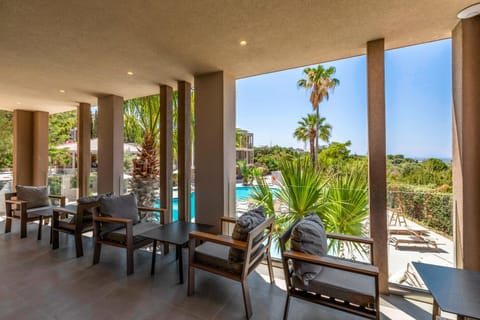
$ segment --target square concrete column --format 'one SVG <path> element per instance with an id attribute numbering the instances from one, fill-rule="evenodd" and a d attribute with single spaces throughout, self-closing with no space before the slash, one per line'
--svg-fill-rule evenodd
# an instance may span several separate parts
<path id="1" fill-rule="evenodd" d="M 212 73 L 195 76 L 195 148 L 194 152 L 195 164 L 195 206 L 196 221 L 217 226 L 216 232 L 220 231 L 219 218 L 224 215 L 229 216 L 235 216 L 235 80 L 221 71 Z"/>
<path id="2" fill-rule="evenodd" d="M 20 185 L 46 185 L 48 177 L 48 112 L 33 111 L 15 110 L 13 116 L 13 172 L 13 186 Z"/>
<path id="3" fill-rule="evenodd" d="M 91 131 L 91 108 L 90 104 L 84 103 L 80 103 L 77 110 L 77 125 L 78 131 L 77 140 L 78 169 L 77 175 L 78 177 L 78 196 L 81 197 L 88 196 L 89 192 L 89 180 L 91 165 L 91 151 L 90 147 Z"/>
<path id="4" fill-rule="evenodd" d="M 48 157 L 49 135 L 48 131 L 49 123 L 49 113 L 45 112 L 35 111 L 33 114 L 33 161 L 32 165 L 33 175 L 33 185 L 44 185 L 48 184 Z"/>
<path id="5" fill-rule="evenodd" d="M 165 222 L 168 223 L 172 220 L 172 191 L 173 183 L 172 179 L 173 171 L 173 99 L 172 101 L 173 94 L 173 90 L 170 86 L 162 85 L 160 87 L 160 203 L 162 208 L 166 209 Z"/>
<path id="6" fill-rule="evenodd" d="M 123 118 L 123 98 L 119 96 L 109 95 L 98 99 L 98 147 L 97 154 L 98 158 L 97 185 L 98 194 L 102 193 L 113 192 L 117 194 L 122 194 L 123 170 L 123 155 L 124 157 L 123 146 L 124 141 L 123 132 L 124 125 Z"/>
<path id="7" fill-rule="evenodd" d="M 386 196 L 386 140 L 385 117 L 385 83 L 384 50 L 384 38 L 367 42 L 367 80 L 368 102 L 368 168 L 369 190 L 370 228 L 370 234 L 374 241 L 374 250 L 373 255 L 375 264 L 379 269 L 380 273 L 379 278 L 379 285 L 381 293 L 388 294 L 388 244 L 387 221 Z"/>
<path id="8" fill-rule="evenodd" d="M 479 195 L 480 185 L 480 70 L 480 16 L 459 21 L 452 34 L 453 92 L 453 153 L 452 160 L 454 215 L 454 238 L 456 263 L 457 267 L 480 271 L 480 199 Z"/>
<path id="9" fill-rule="evenodd" d="M 191 217 L 191 203 L 190 199 L 191 189 L 191 171 L 192 159 L 191 154 L 192 150 L 191 139 L 191 87 L 190 83 L 183 81 L 178 81 L 178 139 L 177 143 L 178 161 L 178 204 L 179 220 L 183 220 L 190 221 Z"/>

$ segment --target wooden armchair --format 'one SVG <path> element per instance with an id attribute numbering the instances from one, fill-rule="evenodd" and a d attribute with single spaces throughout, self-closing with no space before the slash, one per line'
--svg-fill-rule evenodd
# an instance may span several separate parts
<path id="1" fill-rule="evenodd" d="M 59 232 L 61 232 L 74 235 L 75 239 L 76 253 L 76 258 L 83 256 L 82 234 L 88 232 L 93 231 L 92 216 L 93 207 L 99 206 L 97 202 L 93 202 L 89 203 L 84 203 L 76 205 L 69 205 L 63 208 L 53 208 L 52 231 L 52 249 L 59 249 Z"/>
<path id="2" fill-rule="evenodd" d="M 47 187 L 27 187 L 17 186 L 17 190 L 22 188 L 22 192 L 5 193 L 5 200 L 6 215 L 5 228 L 5 233 L 11 232 L 12 220 L 16 219 L 20 220 L 20 237 L 24 239 L 27 235 L 27 222 L 38 221 L 38 228 L 37 239 L 41 241 L 42 233 L 42 226 L 45 219 L 49 219 L 53 214 L 49 199 L 56 199 L 62 207 L 65 206 L 65 197 L 58 195 L 48 195 L 47 191 Z"/>
<path id="3" fill-rule="evenodd" d="M 352 236 L 327 233 L 327 238 L 370 245 L 370 264 L 329 256 L 320 256 L 285 249 L 292 232 L 293 225 L 280 237 L 281 252 L 287 290 L 287 297 L 284 312 L 284 320 L 288 317 L 290 297 L 293 297 L 335 308 L 340 310 L 372 319 L 380 319 L 380 310 L 378 278 L 379 272 L 373 261 L 373 239 Z M 309 263 L 323 267 L 317 276 L 306 284 L 296 276 L 292 266 L 292 262 Z"/>
<path id="4" fill-rule="evenodd" d="M 133 274 L 134 270 L 133 251 L 137 249 L 153 243 L 153 240 L 145 238 L 141 234 L 155 228 L 159 227 L 159 223 L 146 222 L 142 221 L 142 212 L 157 212 L 160 216 L 160 224 L 164 224 L 164 219 L 165 209 L 157 208 L 137 207 L 135 197 L 132 193 L 128 195 L 116 196 L 108 198 L 101 198 L 99 201 L 99 206 L 93 208 L 93 223 L 95 242 L 93 264 L 99 263 L 102 244 L 123 248 L 127 250 L 126 260 L 127 264 L 127 275 Z"/>
<path id="5" fill-rule="evenodd" d="M 252 310 L 247 280 L 248 275 L 252 273 L 265 257 L 267 260 L 271 284 L 274 282 L 274 278 L 270 253 L 271 242 L 274 220 L 273 215 L 248 233 L 246 241 L 235 240 L 225 235 L 217 235 L 196 231 L 191 232 L 189 236 L 189 265 L 188 288 L 188 296 L 194 295 L 194 289 L 195 281 L 194 277 L 196 268 L 206 271 L 240 282 L 242 286 L 245 310 L 247 318 L 251 318 Z M 236 249 L 243 253 L 243 259 L 240 261 L 231 261 L 231 249 Z M 221 218 L 223 234 L 223 226 L 224 222 L 231 223 L 236 223 L 235 219 L 228 217 Z M 201 245 L 196 247 L 197 241 L 204 241 Z"/>

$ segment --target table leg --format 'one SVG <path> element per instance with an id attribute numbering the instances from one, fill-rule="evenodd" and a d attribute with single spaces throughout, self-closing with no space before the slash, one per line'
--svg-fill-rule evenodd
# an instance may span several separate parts
<path id="1" fill-rule="evenodd" d="M 157 242 L 157 240 L 154 240 L 153 243 L 152 260 L 151 271 L 151 275 L 154 275 L 155 271 L 156 254 Z"/>
<path id="2" fill-rule="evenodd" d="M 182 250 L 182 246 L 180 245 L 176 245 L 176 254 L 178 262 L 179 272 L 179 279 L 180 277 L 179 283 L 182 284 L 183 284 L 183 265 Z"/>
<path id="3" fill-rule="evenodd" d="M 437 302 L 434 298 L 433 301 L 433 307 L 432 316 L 432 320 L 436 320 L 437 316 L 438 314 L 439 316 L 439 307 Z"/>
<path id="4" fill-rule="evenodd" d="M 461 315 L 457 315 L 457 320 L 464 320 L 465 318 L 465 317 Z"/>

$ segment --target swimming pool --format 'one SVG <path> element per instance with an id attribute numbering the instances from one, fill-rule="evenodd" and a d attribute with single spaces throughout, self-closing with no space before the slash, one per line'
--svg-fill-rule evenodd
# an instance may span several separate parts
<path id="1" fill-rule="evenodd" d="M 237 186 L 236 189 L 236 198 L 237 202 L 238 200 L 242 201 L 246 200 L 251 196 L 251 192 L 253 188 L 254 187 L 248 186 Z M 173 198 L 172 203 L 172 217 L 173 221 L 179 220 L 178 219 L 178 198 Z M 190 200 L 191 202 L 191 219 L 195 219 L 195 193 L 193 192 L 192 191 Z"/>

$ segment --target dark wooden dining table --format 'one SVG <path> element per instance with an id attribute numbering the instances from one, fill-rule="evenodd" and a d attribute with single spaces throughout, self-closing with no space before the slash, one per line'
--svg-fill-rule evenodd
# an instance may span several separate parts
<path id="1" fill-rule="evenodd" d="M 158 242 L 166 243 L 175 245 L 176 249 L 176 258 L 178 262 L 179 283 L 181 284 L 184 282 L 183 267 L 182 248 L 187 247 L 189 239 L 189 233 L 192 231 L 198 231 L 207 232 L 214 226 L 210 225 L 183 221 L 175 221 L 175 222 L 159 226 L 158 228 L 153 229 L 141 234 L 142 236 L 153 240 L 153 248 L 152 257 L 151 274 L 153 275 L 155 272 L 156 250 Z"/>
<path id="2" fill-rule="evenodd" d="M 432 320 L 435 320 L 440 310 L 459 315 L 457 319 L 462 320 L 468 317 L 476 319 L 480 319 L 480 272 L 468 270 L 434 265 L 417 262 L 412 262 L 415 268 L 432 295 L 434 300 L 432 316 Z"/>

